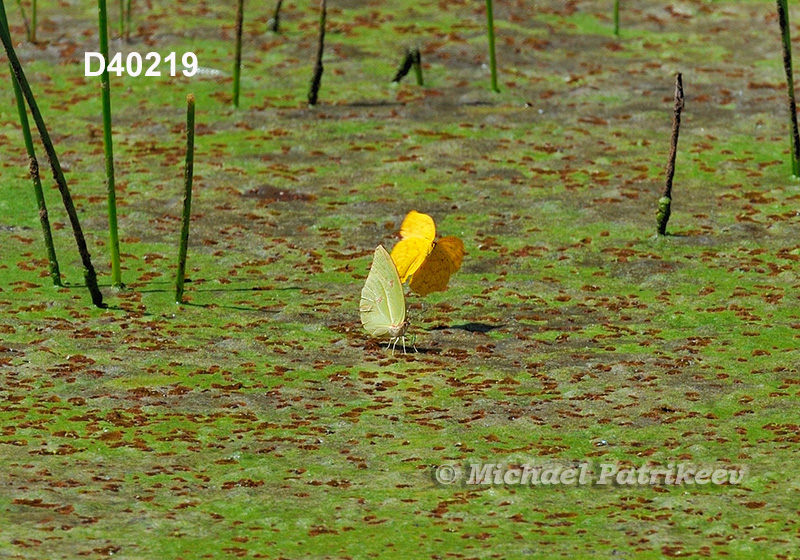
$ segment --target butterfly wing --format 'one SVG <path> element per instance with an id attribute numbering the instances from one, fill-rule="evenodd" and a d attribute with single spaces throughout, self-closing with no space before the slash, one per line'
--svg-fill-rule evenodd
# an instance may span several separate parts
<path id="1" fill-rule="evenodd" d="M 401 240 L 396 244 L 392 250 L 391 256 L 397 268 L 402 284 L 419 269 L 433 248 L 433 244 L 435 237 L 435 225 L 433 219 L 428 215 L 411 210 L 405 218 L 400 229 Z"/>
<path id="2" fill-rule="evenodd" d="M 423 296 L 433 292 L 446 290 L 450 276 L 460 268 L 465 253 L 463 243 L 459 238 L 452 236 L 442 238 L 436 243 L 431 252 L 413 276 L 409 285 L 412 291 Z"/>
<path id="3" fill-rule="evenodd" d="M 406 239 L 416 237 L 427 239 L 429 243 L 433 243 L 436 231 L 434 221 L 429 215 L 412 210 L 407 215 L 401 225 L 400 235 L 402 239 Z"/>
<path id="4" fill-rule="evenodd" d="M 391 257 L 396 266 L 401 283 L 405 283 L 407 279 L 417 271 L 423 263 L 431 250 L 432 244 L 427 240 L 422 238 L 414 237 L 399 241 L 393 248 L 391 253 Z"/>
<path id="5" fill-rule="evenodd" d="M 360 307 L 360 315 L 362 323 L 367 331 L 371 336 L 378 337 L 388 334 L 393 337 L 400 336 L 405 332 L 406 322 L 406 308 L 402 285 L 399 278 L 397 270 L 390 256 L 383 246 L 379 245 L 374 252 L 372 265 L 365 284 L 361 292 Z"/>

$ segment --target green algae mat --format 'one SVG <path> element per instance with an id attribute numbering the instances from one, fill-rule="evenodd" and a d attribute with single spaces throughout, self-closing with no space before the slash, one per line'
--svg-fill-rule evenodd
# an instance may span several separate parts
<path id="1" fill-rule="evenodd" d="M 499 94 L 490 90 L 484 2 L 330 0 L 320 101 L 311 109 L 305 102 L 317 47 L 318 3 L 284 1 L 278 33 L 266 31 L 274 3 L 245 4 L 240 104 L 231 106 L 236 6 L 206 2 L 133 2 L 130 40 L 118 40 L 116 3 L 111 4 L 111 53 L 159 53 L 161 77 L 110 75 L 123 290 L 111 288 L 99 77 L 85 77 L 85 52 L 98 51 L 96 5 L 42 0 L 38 4 L 37 43 L 28 43 L 18 6 L 6 3 L 15 44 L 66 172 L 108 308 L 92 307 L 68 221 L 49 173 L 43 179 L 65 288 L 52 285 L 10 81 L 4 89 L 0 115 L 0 557 L 24 559 L 95 558 L 796 558 L 800 543 L 800 429 L 799 182 L 790 177 L 788 108 L 774 1 L 621 2 L 619 36 L 614 36 L 612 2 L 495 2 Z M 432 215 L 439 235 L 463 239 L 467 256 L 445 292 L 407 296 L 409 354 L 369 337 L 359 321 L 359 297 L 377 244 L 391 248 L 410 209 Z M 185 99 L 190 92 L 197 98 L 194 196 L 184 305 L 174 304 L 185 145 Z M 675 73 L 681 72 L 686 92 L 668 235 L 657 237 L 655 216 L 668 157 Z M 390 83 L 407 49 L 420 48 L 424 82 Z M 199 72 L 171 77 L 167 56 L 195 53 Z"/>

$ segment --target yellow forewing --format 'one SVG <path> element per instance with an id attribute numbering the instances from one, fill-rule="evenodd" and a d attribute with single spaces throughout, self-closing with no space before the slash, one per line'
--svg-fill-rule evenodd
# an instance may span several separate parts
<path id="1" fill-rule="evenodd" d="M 397 268 L 402 284 L 417 271 L 431 251 L 435 237 L 435 227 L 433 219 L 429 216 L 415 211 L 410 211 L 402 223 L 400 233 L 401 239 L 392 250 L 391 256 Z"/>
<path id="2" fill-rule="evenodd" d="M 429 241 L 419 238 L 410 238 L 399 241 L 392 250 L 391 257 L 396 266 L 401 283 L 405 283 L 409 276 L 413 275 L 420 267 L 427 257 L 431 249 L 432 245 Z"/>
<path id="3" fill-rule="evenodd" d="M 431 216 L 412 210 L 406 216 L 401 226 L 400 234 L 402 239 L 415 238 L 421 238 L 426 239 L 429 243 L 433 243 L 436 233 L 434 221 Z"/>

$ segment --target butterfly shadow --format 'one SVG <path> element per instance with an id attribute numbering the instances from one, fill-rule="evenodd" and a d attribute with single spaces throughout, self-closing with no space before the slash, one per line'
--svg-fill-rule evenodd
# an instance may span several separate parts
<path id="1" fill-rule="evenodd" d="M 413 346 L 408 348 L 407 353 L 410 357 L 416 354 L 431 355 L 436 355 L 441 354 L 441 348 L 429 348 L 418 346 Z"/>
<path id="2" fill-rule="evenodd" d="M 428 329 L 434 331 L 452 329 L 460 329 L 469 332 L 486 334 L 487 333 L 502 327 L 504 325 L 491 325 L 483 323 L 472 322 L 456 325 L 440 325 L 434 326 Z"/>

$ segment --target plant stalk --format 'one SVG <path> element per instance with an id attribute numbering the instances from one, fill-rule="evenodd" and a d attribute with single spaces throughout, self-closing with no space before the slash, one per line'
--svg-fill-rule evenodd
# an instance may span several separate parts
<path id="1" fill-rule="evenodd" d="M 675 103 L 672 122 L 672 132 L 671 137 L 669 159 L 666 171 L 666 176 L 665 187 L 661 197 L 658 202 L 657 221 L 657 230 L 659 235 L 666 235 L 666 227 L 671 214 L 671 204 L 673 181 L 675 170 L 675 166 L 680 125 L 681 113 L 684 107 L 684 96 L 681 73 L 676 74 L 675 99 Z"/>
<path id="2" fill-rule="evenodd" d="M 322 59 L 323 59 L 325 31 L 326 23 L 326 0 L 321 0 L 320 5 L 319 32 L 319 37 L 317 54 L 308 96 L 308 103 L 312 106 L 316 105 L 318 99 L 318 95 L 321 84 L 322 75 L 324 70 Z"/>
<path id="3" fill-rule="evenodd" d="M 238 0 L 235 32 L 236 36 L 235 41 L 235 59 L 233 73 L 233 105 L 238 108 L 239 104 L 242 48 L 243 16 L 244 0 Z"/>
<path id="4" fill-rule="evenodd" d="M 112 285 L 116 288 L 122 288 L 119 241 L 117 215 L 112 133 L 111 116 L 110 84 L 108 72 L 105 67 L 100 77 L 103 119 L 103 132 L 108 210 L 110 254 L 112 269 Z M 109 60 L 106 0 L 98 0 L 99 40 L 100 51 L 105 61 Z"/>
<path id="5" fill-rule="evenodd" d="M 273 16 L 268 22 L 267 26 L 269 31 L 275 32 L 275 33 L 279 32 L 280 22 L 280 12 L 282 4 L 282 0 L 277 0 Z"/>
<path id="6" fill-rule="evenodd" d="M 620 32 L 619 9 L 619 0 L 614 0 L 613 16 L 614 22 L 614 35 L 618 37 Z"/>
<path id="7" fill-rule="evenodd" d="M 125 36 L 124 34 L 125 41 L 129 41 L 130 39 L 131 26 L 132 14 L 132 0 L 127 0 L 126 4 L 125 17 Z"/>
<path id="8" fill-rule="evenodd" d="M 411 51 L 413 62 L 413 68 L 415 72 L 417 85 L 420 86 L 424 85 L 422 70 L 421 61 L 421 54 L 419 48 L 415 47 Z"/>
<path id="9" fill-rule="evenodd" d="M 499 92 L 497 80 L 497 74 L 495 50 L 495 40 L 493 14 L 493 0 L 486 0 L 487 26 L 487 31 L 489 47 L 491 78 L 491 88 L 493 92 Z"/>
<path id="10" fill-rule="evenodd" d="M 94 305 L 101 308 L 105 308 L 102 295 L 98 287 L 96 274 L 71 196 L 52 142 L 29 84 L 13 47 L 10 35 L 7 31 L 7 22 L 4 4 L 4 0 L 0 0 L 0 38 L 6 51 L 11 67 L 35 122 L 50 163 L 54 178 L 57 184 L 70 221 L 84 268 L 84 277 Z"/>
<path id="11" fill-rule="evenodd" d="M 31 29 L 30 24 L 27 18 L 24 7 L 21 0 L 16 0 L 17 5 L 19 9 L 21 17 L 22 18 L 26 33 L 26 36 L 29 42 L 33 42 L 31 38 Z"/>
<path id="12" fill-rule="evenodd" d="M 796 177 L 800 177 L 800 135 L 798 132 L 798 128 L 793 80 L 792 58 L 791 53 L 791 41 L 788 14 L 788 0 L 777 0 L 778 17 L 781 31 L 784 68 L 786 75 L 791 132 L 791 160 L 792 174 Z"/>
<path id="13" fill-rule="evenodd" d="M 53 241 L 46 203 L 41 183 L 38 164 L 32 139 L 25 103 L 22 92 L 13 72 L 13 68 L 9 68 L 11 72 L 11 79 L 17 105 L 24 142 L 29 159 L 29 167 L 38 209 L 39 218 L 43 233 L 44 241 L 48 256 L 50 275 L 54 285 L 59 287 L 63 285 L 61 280 L 60 271 Z M 5 33 L 10 32 L 6 26 Z M 3 25 L 7 24 L 4 17 Z"/>
<path id="14" fill-rule="evenodd" d="M 392 81 L 394 83 L 399 83 L 402 78 L 406 76 L 414 64 L 414 60 L 413 53 L 411 48 L 406 48 L 405 55 Z"/>
<path id="15" fill-rule="evenodd" d="M 193 94 L 189 94 L 187 98 L 187 145 L 184 175 L 184 189 L 182 221 L 176 282 L 176 303 L 183 304 L 183 298 L 186 264 L 191 213 L 193 170 L 194 137 L 195 121 L 195 99 Z"/>

